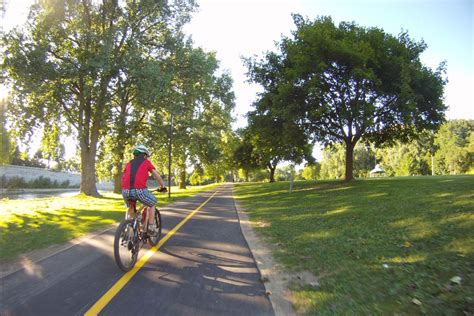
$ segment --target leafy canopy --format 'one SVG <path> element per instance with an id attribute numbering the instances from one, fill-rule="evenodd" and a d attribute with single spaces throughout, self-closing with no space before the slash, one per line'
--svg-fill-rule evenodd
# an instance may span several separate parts
<path id="1" fill-rule="evenodd" d="M 5 36 L 3 43 L 5 55 L 2 65 L 3 74 L 14 89 L 13 100 L 15 106 L 11 108 L 11 117 L 15 119 L 14 125 L 20 132 L 32 134 L 38 126 L 56 124 L 63 132 L 72 127 L 78 138 L 81 152 L 81 192 L 96 196 L 95 179 L 95 163 L 98 144 L 110 130 L 107 123 L 114 122 L 116 99 L 135 98 L 138 105 L 158 99 L 161 92 L 162 80 L 152 80 L 162 74 L 159 61 L 167 57 L 175 34 L 179 34 L 183 24 L 189 21 L 189 15 L 195 5 L 193 1 L 167 1 L 145 0 L 130 1 L 54 0 L 37 2 L 33 5 L 24 31 L 15 30 Z M 121 87 L 125 87 L 129 97 L 116 95 L 126 90 Z"/>
<path id="2" fill-rule="evenodd" d="M 346 180 L 352 179 L 352 157 L 355 144 L 362 138 L 380 144 L 399 139 L 406 139 L 424 129 L 434 129 L 444 121 L 445 106 L 442 99 L 445 82 L 443 78 L 446 65 L 442 62 L 436 72 L 422 65 L 418 56 L 428 47 L 424 42 L 415 42 L 404 32 L 395 37 L 377 28 L 363 28 L 352 22 L 343 22 L 336 26 L 330 17 L 319 17 L 314 22 L 294 14 L 294 21 L 297 28 L 292 37 L 283 37 L 279 45 L 279 52 L 268 52 L 261 60 L 247 59 L 248 68 L 251 81 L 261 84 L 265 89 L 263 93 L 272 99 L 271 106 L 265 110 L 290 119 L 305 130 L 314 140 L 325 144 L 344 143 L 346 148 Z"/>

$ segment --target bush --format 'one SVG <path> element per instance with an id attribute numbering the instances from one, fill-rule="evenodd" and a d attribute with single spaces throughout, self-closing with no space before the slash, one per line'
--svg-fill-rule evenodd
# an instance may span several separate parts
<path id="1" fill-rule="evenodd" d="M 28 187 L 28 185 L 26 181 L 22 178 L 18 177 L 13 177 L 9 179 L 6 179 L 6 185 L 5 187 L 10 189 L 13 188 L 17 188 Z"/>
<path id="2" fill-rule="evenodd" d="M 68 188 L 72 187 L 69 180 L 66 180 L 60 183 L 56 180 L 53 181 L 49 178 L 41 176 L 40 177 L 30 181 L 25 181 L 23 178 L 19 177 L 6 178 L 3 174 L 0 180 L 0 188 L 14 189 L 27 188 L 42 188 L 46 189 L 59 188 Z"/>
<path id="3" fill-rule="evenodd" d="M 46 178 L 41 176 L 40 177 L 30 182 L 29 187 L 32 188 L 51 188 L 53 187 L 53 183 L 50 178 Z"/>
<path id="4" fill-rule="evenodd" d="M 201 181 L 201 177 L 197 172 L 193 172 L 189 179 L 191 185 L 196 186 L 196 185 L 200 185 L 202 180 Z"/>

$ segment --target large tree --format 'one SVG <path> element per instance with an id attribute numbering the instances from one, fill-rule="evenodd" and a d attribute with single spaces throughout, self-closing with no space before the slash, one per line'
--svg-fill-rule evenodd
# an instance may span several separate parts
<path id="1" fill-rule="evenodd" d="M 248 140 L 252 147 L 252 159 L 258 162 L 260 166 L 268 169 L 269 173 L 269 181 L 274 182 L 276 169 L 279 163 L 283 161 L 291 161 L 297 164 L 301 163 L 305 160 L 310 163 L 314 162 L 312 155 L 312 146 L 309 144 L 307 136 L 304 132 L 298 125 L 282 116 L 276 115 L 270 109 L 272 105 L 273 96 L 269 93 L 263 95 L 255 104 L 256 110 L 249 113 L 248 118 L 249 124 L 245 133 Z"/>
<path id="2" fill-rule="evenodd" d="M 172 74 L 170 81 L 170 90 L 161 102 L 167 104 L 169 110 L 156 115 L 156 126 L 165 123 L 161 128 L 151 130 L 150 138 L 168 136 L 167 130 L 173 116 L 172 136 L 173 156 L 173 164 L 178 168 L 180 188 L 186 188 L 187 175 L 186 170 L 189 164 L 211 165 L 217 162 L 222 153 L 219 149 L 223 134 L 230 131 L 232 119 L 231 115 L 234 105 L 234 94 L 232 90 L 232 80 L 229 74 L 219 69 L 219 62 L 216 58 L 215 53 L 209 53 L 200 48 L 195 48 L 190 40 L 183 43 L 180 48 L 174 51 L 171 57 L 173 63 L 168 64 L 172 68 L 167 71 Z M 157 146 L 156 151 L 168 152 L 164 148 Z"/>
<path id="3" fill-rule="evenodd" d="M 112 107 L 108 122 L 109 126 L 109 132 L 106 136 L 99 151 L 100 165 L 101 169 L 99 174 L 108 178 L 112 177 L 114 181 L 114 193 L 121 193 L 121 180 L 126 149 L 144 141 L 144 135 L 156 130 L 157 126 L 150 124 L 157 112 L 169 111 L 169 107 L 160 101 L 166 93 L 168 87 L 170 74 L 164 71 L 164 63 L 171 62 L 167 58 L 157 57 L 150 58 L 139 54 L 130 59 L 121 71 L 128 75 L 119 77 L 113 89 L 114 93 L 111 99 Z M 158 142 L 162 145 L 166 144 L 167 139 L 154 137 L 153 142 Z"/>
<path id="4" fill-rule="evenodd" d="M 298 15 L 293 15 L 296 28 L 291 37 L 284 37 L 279 44 L 279 52 L 269 52 L 261 60 L 247 59 L 251 81 L 261 84 L 272 97 L 272 106 L 270 110 L 278 115 L 291 119 L 305 130 L 314 140 L 326 144 L 343 143 L 345 147 L 345 180 L 353 180 L 353 157 L 354 147 L 361 138 L 380 144 L 397 139 L 405 139 L 424 129 L 434 129 L 444 121 L 444 114 L 446 107 L 443 103 L 443 92 L 445 83 L 443 62 L 435 72 L 420 62 L 420 55 L 427 47 L 424 42 L 415 42 L 404 32 L 395 37 L 377 28 L 363 28 L 354 23 L 341 22 L 337 27 L 329 17 L 322 17 L 312 21 L 305 19 Z"/>
<path id="5" fill-rule="evenodd" d="M 52 1 L 41 1 L 32 7 L 26 29 L 12 31 L 4 40 L 6 51 L 3 68 L 14 90 L 14 99 L 15 105 L 12 109 L 12 118 L 19 118 L 15 123 L 29 129 L 48 123 L 44 118 L 49 119 L 53 115 L 59 115 L 66 125 L 73 127 L 78 138 L 81 155 L 81 192 L 90 195 L 97 195 L 95 166 L 98 145 L 104 134 L 108 133 L 108 124 L 113 106 L 111 100 L 114 94 L 114 87 L 122 78 L 127 78 L 130 74 L 124 72 L 124 66 L 130 59 L 126 57 L 141 52 L 144 46 L 152 47 L 148 51 L 159 50 L 162 37 L 175 32 L 189 19 L 189 13 L 194 5 L 194 1 L 163 1 L 147 0 L 129 1 L 56 0 Z"/>

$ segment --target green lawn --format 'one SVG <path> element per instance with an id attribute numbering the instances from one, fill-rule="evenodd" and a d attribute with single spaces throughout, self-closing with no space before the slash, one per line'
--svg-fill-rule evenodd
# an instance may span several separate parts
<path id="1" fill-rule="evenodd" d="M 407 177 L 358 180 L 348 184 L 338 181 L 296 182 L 294 192 L 288 193 L 289 183 L 243 184 L 236 186 L 236 195 L 247 209 L 252 221 L 258 222 L 257 231 L 276 246 L 275 257 L 290 270 L 308 270 L 319 278 L 320 286 L 293 286 L 295 307 L 299 313 L 326 315 L 393 315 L 416 314 L 443 315 L 472 315 L 474 311 L 474 176 L 447 176 L 443 177 Z"/>
<path id="2" fill-rule="evenodd" d="M 4 199 L 0 200 L 0 260 L 8 261 L 27 251 L 44 248 L 54 244 L 60 244 L 82 235 L 102 229 L 113 223 L 120 221 L 124 218 L 126 209 L 121 195 L 110 193 L 98 198 L 79 195 L 72 197 L 62 198 L 58 197 L 21 200 L 14 200 Z M 172 198 L 168 199 L 168 194 L 157 194 L 159 207 L 196 194 L 201 191 L 210 189 L 216 185 L 194 187 L 184 190 L 172 189 Z"/>

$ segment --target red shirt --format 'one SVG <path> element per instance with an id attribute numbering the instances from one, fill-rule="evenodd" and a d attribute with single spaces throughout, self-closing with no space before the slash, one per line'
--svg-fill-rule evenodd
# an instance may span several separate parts
<path id="1" fill-rule="evenodd" d="M 138 189 L 142 189 L 147 188 L 147 180 L 150 172 L 155 169 L 152 163 L 148 160 L 141 157 L 137 157 L 130 161 L 126 166 L 123 173 L 122 178 L 122 189 L 131 189 L 133 188 Z"/>

